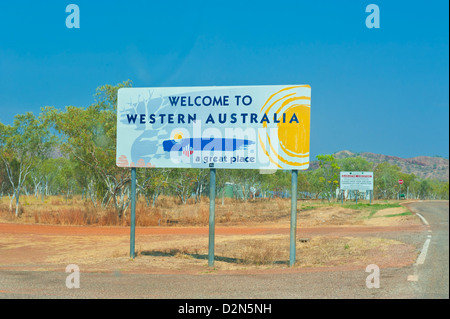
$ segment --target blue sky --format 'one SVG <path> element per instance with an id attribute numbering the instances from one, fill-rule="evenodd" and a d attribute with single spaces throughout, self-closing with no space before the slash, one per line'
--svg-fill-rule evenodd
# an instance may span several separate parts
<path id="1" fill-rule="evenodd" d="M 310 84 L 312 88 L 311 113 L 311 155 L 326 154 L 345 149 L 355 152 L 372 152 L 408 158 L 421 155 L 449 157 L 449 26 L 448 1 L 407 1 L 352 0 L 344 1 L 194 1 L 88 1 L 82 0 L 60 1 L 18 1 L 2 2 L 0 13 L 0 122 L 11 125 L 15 114 L 31 111 L 38 115 L 41 107 L 49 105 L 62 108 L 68 105 L 87 106 L 92 103 L 95 89 L 104 84 L 116 84 L 131 78 L 135 87 L 177 86 Z M 80 7 L 80 29 L 68 29 L 65 24 L 66 16 L 65 8 L 72 2 Z M 380 10 L 380 29 L 366 28 L 366 5 L 376 3 Z"/>

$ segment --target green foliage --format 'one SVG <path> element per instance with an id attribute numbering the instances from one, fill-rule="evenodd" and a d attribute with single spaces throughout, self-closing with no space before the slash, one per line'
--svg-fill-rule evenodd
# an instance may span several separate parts
<path id="1" fill-rule="evenodd" d="M 401 175 L 400 169 L 397 165 L 392 165 L 386 162 L 384 162 L 377 166 L 374 172 L 374 196 L 382 199 L 395 198 L 395 197 L 399 190 L 399 186 L 398 181 Z"/>
<path id="2" fill-rule="evenodd" d="M 129 178 L 126 169 L 118 168 L 115 163 L 116 137 L 116 113 L 117 93 L 120 88 L 131 86 L 131 80 L 115 86 L 107 85 L 97 88 L 96 103 L 87 107 L 67 106 L 64 111 L 49 107 L 43 110 L 44 115 L 61 136 L 60 150 L 72 161 L 77 162 L 78 172 L 85 176 L 83 188 L 87 188 L 91 199 L 96 206 L 97 199 L 102 198 L 101 204 L 104 208 L 113 203 L 120 217 L 128 205 L 124 196 Z"/>
<path id="3" fill-rule="evenodd" d="M 31 112 L 16 115 L 12 126 L 6 126 L 0 123 L 0 157 L 16 201 L 16 216 L 18 215 L 19 209 L 19 198 L 30 173 L 34 167 L 39 166 L 43 160 L 48 157 L 55 140 L 50 134 L 48 123 L 43 117 L 37 117 Z"/>
<path id="4" fill-rule="evenodd" d="M 154 207 L 159 196 L 162 193 L 169 187 L 169 177 L 171 173 L 172 169 L 162 168 L 153 168 L 151 169 L 137 169 L 137 180 L 141 182 L 138 184 L 146 200 L 148 206 L 151 200 L 152 207 Z"/>
<path id="5" fill-rule="evenodd" d="M 341 168 L 340 167 L 337 160 L 331 155 L 318 155 L 317 158 L 319 162 L 319 169 L 317 170 L 319 175 L 319 183 L 318 185 L 320 190 L 325 194 L 329 202 L 333 195 L 336 188 L 339 185 L 340 173 Z"/>
<path id="6" fill-rule="evenodd" d="M 183 204 L 185 204 L 190 196 L 194 191 L 196 184 L 196 170 L 192 169 L 187 170 L 179 168 L 176 168 L 171 170 L 169 177 L 171 182 L 170 183 L 171 187 L 173 191 L 178 197 Z"/>
<path id="7" fill-rule="evenodd" d="M 357 157 L 353 157 L 341 159 L 337 159 L 337 163 L 340 168 L 341 171 L 372 171 L 374 166 L 373 162 L 369 162 L 364 158 L 359 156 Z"/>
<path id="8" fill-rule="evenodd" d="M 412 215 L 412 213 L 408 211 L 409 212 L 405 212 L 397 214 L 391 214 L 385 215 L 382 217 L 394 217 L 403 216 Z"/>

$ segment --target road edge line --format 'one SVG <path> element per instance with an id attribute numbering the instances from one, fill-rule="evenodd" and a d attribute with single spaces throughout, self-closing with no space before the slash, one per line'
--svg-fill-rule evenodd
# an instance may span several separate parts
<path id="1" fill-rule="evenodd" d="M 429 224 L 427 220 L 419 213 L 416 213 L 416 214 L 421 220 L 425 225 L 429 226 Z"/>
<path id="2" fill-rule="evenodd" d="M 425 260 L 427 253 L 429 245 L 431 240 L 431 236 L 428 237 L 430 238 L 427 238 L 424 244 L 421 252 L 416 262 L 416 265 L 422 265 L 425 261 Z"/>

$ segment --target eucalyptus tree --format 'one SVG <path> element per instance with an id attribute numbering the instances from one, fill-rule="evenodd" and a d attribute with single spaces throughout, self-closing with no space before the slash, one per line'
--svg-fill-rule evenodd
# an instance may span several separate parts
<path id="1" fill-rule="evenodd" d="M 95 103 L 87 107 L 67 106 L 63 111 L 52 107 L 45 108 L 45 114 L 52 122 L 54 127 L 61 136 L 61 150 L 72 160 L 77 161 L 79 169 L 78 174 L 84 174 L 88 176 L 85 180 L 88 185 L 84 185 L 88 190 L 92 202 L 97 206 L 97 199 L 101 199 L 101 207 L 108 207 L 112 202 L 120 218 L 127 208 L 127 198 L 123 194 L 130 179 L 130 170 L 116 167 L 116 124 L 117 92 L 121 87 L 131 87 L 131 81 L 126 81 L 115 86 L 105 85 L 98 88 L 95 95 Z"/>
<path id="2" fill-rule="evenodd" d="M 54 139 L 49 129 L 48 123 L 45 118 L 41 116 L 37 117 L 31 112 L 16 115 L 12 125 L 5 125 L 0 123 L 0 158 L 3 163 L 9 183 L 10 183 L 13 193 L 10 204 L 12 210 L 12 201 L 15 197 L 15 215 L 18 216 L 19 212 L 20 196 L 29 175 L 33 168 L 39 165 L 49 156 L 51 148 L 54 143 Z"/>
<path id="3" fill-rule="evenodd" d="M 398 194 L 398 181 L 400 177 L 401 172 L 399 167 L 395 165 L 392 165 L 386 162 L 384 162 L 377 165 L 374 171 L 374 189 L 375 197 L 386 199 L 392 198 L 396 198 L 396 194 Z"/>
<path id="4" fill-rule="evenodd" d="M 335 189 L 339 186 L 340 171 L 341 169 L 338 162 L 333 155 L 318 155 L 317 159 L 319 163 L 319 167 L 317 170 L 320 177 L 319 178 L 320 184 L 322 184 L 322 190 L 327 197 L 328 201 L 330 201 Z"/>
<path id="5" fill-rule="evenodd" d="M 352 157 L 340 159 L 336 160 L 339 166 L 342 171 L 373 171 L 374 166 L 373 162 L 370 162 L 366 159 L 362 157 L 358 156 L 359 157 Z"/>
<path id="6" fill-rule="evenodd" d="M 171 188 L 174 194 L 180 199 L 181 203 L 186 204 L 190 196 L 195 192 L 196 180 L 196 173 L 193 169 L 171 168 L 169 179 Z"/>
<path id="7" fill-rule="evenodd" d="M 151 200 L 152 207 L 155 207 L 159 195 L 163 193 L 169 186 L 169 177 L 171 173 L 172 169 L 170 168 L 144 168 L 140 169 L 137 169 L 137 184 L 145 198 L 148 207 Z"/>

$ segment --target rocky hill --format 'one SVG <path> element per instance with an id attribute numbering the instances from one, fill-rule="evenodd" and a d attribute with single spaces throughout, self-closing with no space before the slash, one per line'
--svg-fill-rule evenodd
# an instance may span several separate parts
<path id="1" fill-rule="evenodd" d="M 335 158 L 342 158 L 355 157 L 359 156 L 365 158 L 368 162 L 373 162 L 375 166 L 383 162 L 399 166 L 402 172 L 409 174 L 412 173 L 421 178 L 436 179 L 444 181 L 449 181 L 449 159 L 440 157 L 419 156 L 411 158 L 401 158 L 399 157 L 373 153 L 369 152 L 356 153 L 346 150 L 333 154 Z M 312 168 L 318 164 L 315 163 L 311 163 Z"/>

